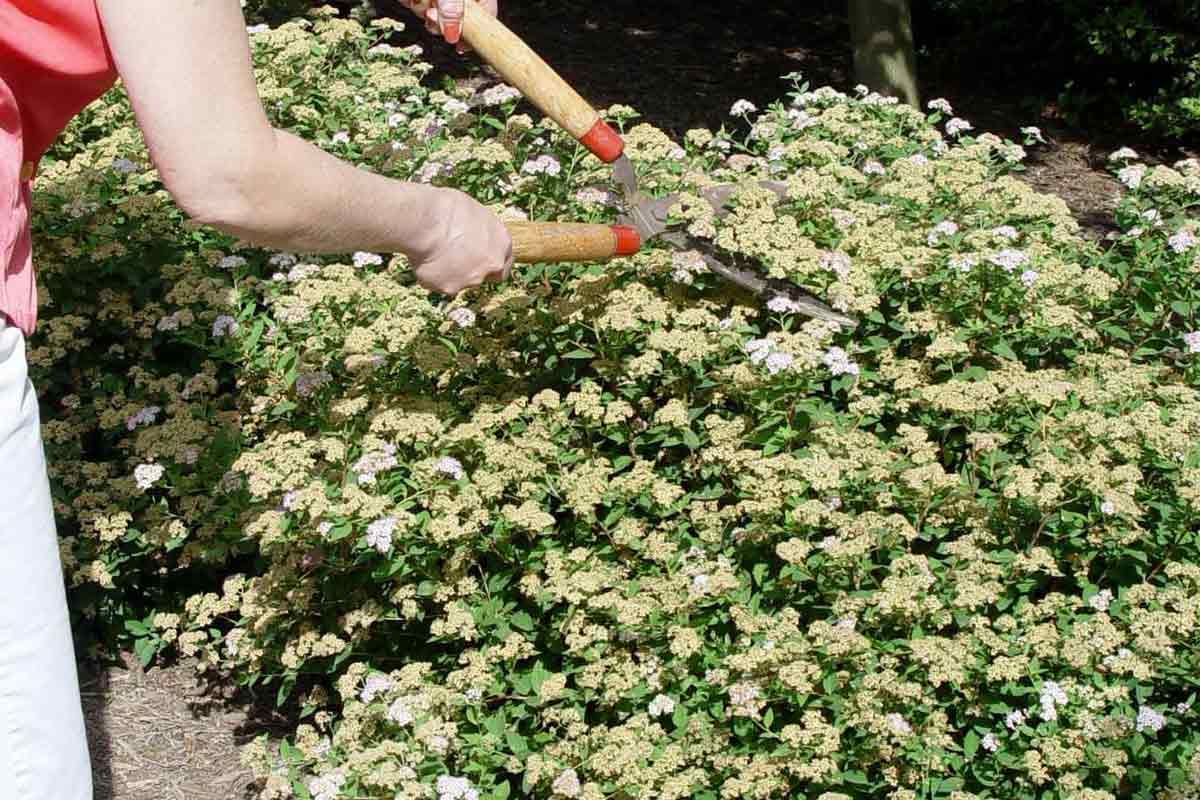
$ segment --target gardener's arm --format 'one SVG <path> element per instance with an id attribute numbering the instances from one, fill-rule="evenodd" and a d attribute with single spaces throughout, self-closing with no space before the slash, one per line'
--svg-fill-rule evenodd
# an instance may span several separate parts
<path id="1" fill-rule="evenodd" d="M 423 285 L 450 293 L 505 275 L 511 265 L 511 241 L 500 219 L 462 192 L 391 180 L 351 166 L 292 135 L 272 128 L 264 114 L 255 86 L 244 19 L 237 0 L 97 0 L 112 54 L 155 164 L 168 191 L 191 217 L 258 244 L 307 252 L 345 252 L 355 250 L 404 253 L 409 256 Z"/>

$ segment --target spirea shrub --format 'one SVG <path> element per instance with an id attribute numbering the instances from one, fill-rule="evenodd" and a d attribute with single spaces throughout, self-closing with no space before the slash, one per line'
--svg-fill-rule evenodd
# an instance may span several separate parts
<path id="1" fill-rule="evenodd" d="M 693 254 L 656 245 L 612 263 L 521 266 L 511 281 L 448 300 L 417 287 L 401 258 L 364 252 L 331 258 L 258 250 L 186 221 L 161 188 L 119 89 L 88 109 L 64 137 L 35 184 L 43 319 L 29 356 L 45 405 L 44 427 L 69 582 L 86 622 L 128 631 L 146 661 L 168 648 L 294 705 L 303 722 L 283 744 L 260 739 L 245 750 L 268 798 L 1039 798 L 1200 798 L 1196 695 L 1200 615 L 1200 367 L 1196 163 L 1148 168 L 1127 152 L 1112 161 L 1129 190 L 1118 212 L 1122 233 L 1104 247 L 1085 239 L 1063 202 L 1019 181 L 1023 146 L 972 130 L 943 101 L 928 115 L 876 96 L 795 85 L 784 100 L 675 142 L 624 107 L 609 108 L 649 193 L 679 192 L 678 223 L 727 258 L 801 284 L 861 321 L 846 331 L 730 290 Z M 322 14 L 251 34 L 262 99 L 274 122 L 369 170 L 465 189 L 508 219 L 611 221 L 616 214 L 608 170 L 550 122 L 525 114 L 509 87 L 434 88 L 419 53 L 382 44 L 392 21 L 362 23 Z M 703 186 L 741 184 L 720 218 L 698 198 Z M 763 177 L 787 183 L 785 198 L 757 186 Z"/>

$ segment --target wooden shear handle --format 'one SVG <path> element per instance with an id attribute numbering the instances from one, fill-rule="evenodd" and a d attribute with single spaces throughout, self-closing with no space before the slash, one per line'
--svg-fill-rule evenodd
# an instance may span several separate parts
<path id="1" fill-rule="evenodd" d="M 631 255 L 640 249 L 640 237 L 635 229 L 629 226 L 581 223 L 511 222 L 506 224 L 513 241 L 514 261 L 518 263 L 543 263 L 597 261 L 619 256 Z"/>
<path id="2" fill-rule="evenodd" d="M 466 0 L 460 37 L 538 108 L 604 162 L 611 163 L 622 155 L 624 144 L 619 134 L 600 118 L 599 114 L 518 36 L 474 0 Z"/>

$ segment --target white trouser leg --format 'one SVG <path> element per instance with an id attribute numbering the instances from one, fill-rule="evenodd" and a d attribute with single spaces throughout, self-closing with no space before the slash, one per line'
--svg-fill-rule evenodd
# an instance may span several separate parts
<path id="1" fill-rule="evenodd" d="M 0 314 L 0 800 L 92 800 L 91 773 L 61 567 L 41 438 L 37 400 L 27 376 L 24 337 L 17 328 L 6 325 Z"/>

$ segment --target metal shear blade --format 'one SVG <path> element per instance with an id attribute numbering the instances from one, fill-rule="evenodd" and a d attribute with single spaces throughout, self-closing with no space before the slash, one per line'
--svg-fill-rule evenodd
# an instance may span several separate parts
<path id="1" fill-rule="evenodd" d="M 678 194 L 657 198 L 643 196 L 636 193 L 632 199 L 626 194 L 625 212 L 618 216 L 618 223 L 635 227 L 644 243 L 654 238 L 659 238 L 678 250 L 697 250 L 710 270 L 725 279 L 769 301 L 780 297 L 797 311 L 811 317 L 831 322 L 849 329 L 855 328 L 859 322 L 854 318 L 837 311 L 811 294 L 792 283 L 763 275 L 757 272 L 729 265 L 717 258 L 715 249 L 710 243 L 670 228 L 670 209 L 678 200 Z M 702 190 L 701 195 L 714 209 L 719 218 L 730 212 L 725 203 L 739 187 L 735 185 L 724 185 Z M 786 195 L 786 184 L 772 181 L 760 181 L 759 185 L 772 191 L 781 198 Z"/>

